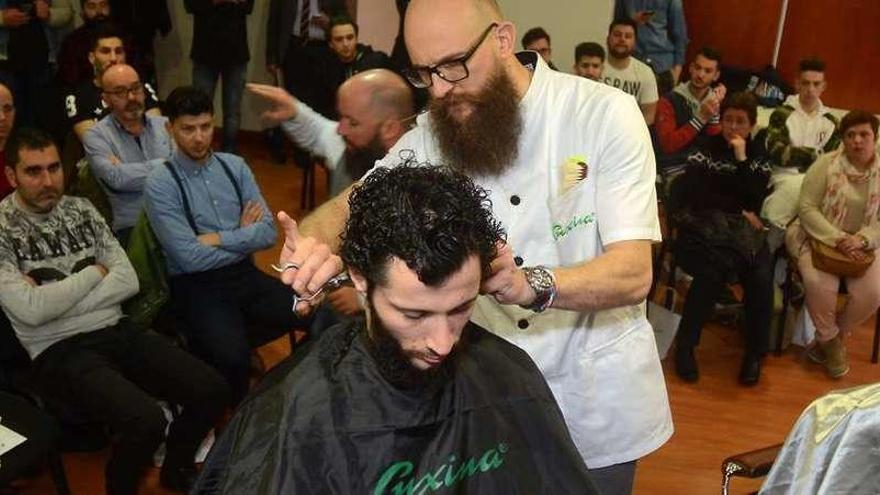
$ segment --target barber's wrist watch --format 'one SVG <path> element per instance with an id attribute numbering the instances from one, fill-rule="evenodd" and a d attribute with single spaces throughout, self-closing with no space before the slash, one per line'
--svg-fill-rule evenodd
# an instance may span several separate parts
<path id="1" fill-rule="evenodd" d="M 530 287 L 532 288 L 536 295 L 535 299 L 529 304 L 525 305 L 521 305 L 522 308 L 539 313 L 544 311 L 551 306 L 557 294 L 557 284 L 555 276 L 551 270 L 545 266 L 540 265 L 532 267 L 524 267 L 522 270 Z"/>

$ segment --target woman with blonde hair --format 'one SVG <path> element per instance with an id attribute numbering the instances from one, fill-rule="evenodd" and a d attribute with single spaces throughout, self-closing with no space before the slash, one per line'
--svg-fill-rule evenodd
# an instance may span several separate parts
<path id="1" fill-rule="evenodd" d="M 837 151 L 823 155 L 808 170 L 801 189 L 799 204 L 799 220 L 789 230 L 787 240 L 789 251 L 796 257 L 806 294 L 806 307 L 816 327 L 817 344 L 809 354 L 811 359 L 824 364 L 830 377 L 839 378 L 848 372 L 844 335 L 868 319 L 880 305 L 880 266 L 875 255 L 880 243 L 880 156 L 877 151 L 878 118 L 868 112 L 856 110 L 846 115 L 839 124 L 844 145 Z M 837 314 L 836 303 L 841 278 L 845 279 L 849 298 L 842 312 Z"/>

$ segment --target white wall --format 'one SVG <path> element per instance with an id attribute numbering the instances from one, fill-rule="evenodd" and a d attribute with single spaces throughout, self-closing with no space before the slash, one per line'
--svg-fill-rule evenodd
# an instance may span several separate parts
<path id="1" fill-rule="evenodd" d="M 503 12 L 517 26 L 517 49 L 521 48 L 519 43 L 522 36 L 528 29 L 538 26 L 543 27 L 551 36 L 554 63 L 560 71 L 570 72 L 574 62 L 574 47 L 582 41 L 595 41 L 604 47 L 608 24 L 611 20 L 614 0 L 549 0 L 545 1 L 521 0 L 498 0 Z"/>
<path id="2" fill-rule="evenodd" d="M 528 28 L 541 25 L 552 37 L 554 63 L 562 70 L 570 71 L 573 61 L 574 46 L 583 41 L 596 41 L 603 45 L 615 0 L 552 0 L 541 2 L 530 0 L 498 0 L 506 16 L 517 25 L 518 39 Z M 190 83 L 192 66 L 189 56 L 192 34 L 192 17 L 186 13 L 181 0 L 167 0 L 171 13 L 173 29 L 166 38 L 157 37 L 156 44 L 157 69 L 161 95 L 165 96 L 176 86 Z M 358 0 L 358 20 L 361 41 L 387 53 L 391 51 L 399 24 L 394 0 Z M 256 0 L 254 10 L 248 21 L 248 30 L 251 59 L 248 69 L 248 82 L 269 82 L 270 78 L 265 69 L 265 32 L 269 0 Z M 262 128 L 254 100 L 245 92 L 242 111 L 242 129 L 257 130 Z M 215 101 L 219 123 L 220 103 L 218 90 Z"/>

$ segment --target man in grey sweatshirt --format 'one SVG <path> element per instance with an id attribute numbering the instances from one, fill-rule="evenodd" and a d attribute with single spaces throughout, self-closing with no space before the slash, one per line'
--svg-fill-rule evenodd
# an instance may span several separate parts
<path id="1" fill-rule="evenodd" d="M 52 402 L 84 413 L 91 418 L 109 424 L 118 439 L 106 469 L 107 494 L 136 494 L 140 475 L 164 437 L 167 422 L 156 398 L 183 406 L 183 413 L 170 424 L 165 462 L 160 479 L 169 490 L 187 491 L 194 476 L 193 458 L 198 445 L 223 412 L 230 395 L 223 379 L 211 368 L 152 332 L 135 331 L 126 326 L 120 304 L 138 291 L 138 281 L 131 263 L 98 212 L 87 200 L 63 195 L 63 172 L 57 149 L 49 136 L 41 131 L 22 128 L 7 147 L 5 174 L 16 191 L 0 202 L 0 304 L 11 322 L 16 335 L 32 360 L 32 372 L 40 394 Z"/>

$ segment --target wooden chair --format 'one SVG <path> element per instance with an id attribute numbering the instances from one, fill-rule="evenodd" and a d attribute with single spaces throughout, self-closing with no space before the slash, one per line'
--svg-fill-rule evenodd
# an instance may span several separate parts
<path id="1" fill-rule="evenodd" d="M 722 495 L 728 495 L 732 477 L 758 478 L 766 476 L 769 472 L 775 460 L 784 444 L 780 443 L 772 446 L 735 455 L 724 459 L 721 466 L 722 476 Z"/>

